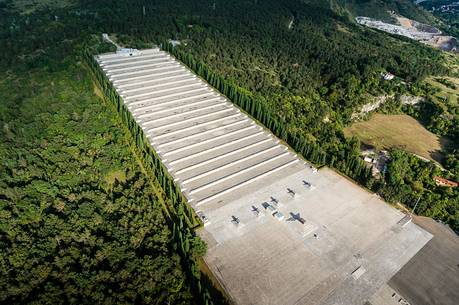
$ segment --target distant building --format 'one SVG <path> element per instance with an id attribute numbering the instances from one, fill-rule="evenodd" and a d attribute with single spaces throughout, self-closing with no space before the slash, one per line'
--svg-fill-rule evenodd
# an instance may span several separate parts
<path id="1" fill-rule="evenodd" d="M 455 187 L 459 186 L 459 183 L 437 176 L 435 176 L 434 179 L 437 186 L 451 187 Z"/>
<path id="2" fill-rule="evenodd" d="M 102 33 L 102 39 L 107 42 L 111 42 L 111 40 L 108 35 L 107 33 Z"/>
<path id="3" fill-rule="evenodd" d="M 167 41 L 175 47 L 181 45 L 181 42 L 179 40 L 175 40 L 169 39 L 169 41 Z"/>
<path id="4" fill-rule="evenodd" d="M 388 152 L 383 150 L 378 152 L 374 149 L 368 149 L 361 152 L 361 156 L 362 156 L 364 161 L 372 168 L 372 175 L 375 177 L 379 177 L 381 173 L 385 173 L 387 170 L 387 166 L 386 166 L 389 159 L 389 154 Z"/>
<path id="5" fill-rule="evenodd" d="M 388 72 L 382 74 L 384 80 L 393 80 L 394 78 L 396 76 Z"/>
<path id="6" fill-rule="evenodd" d="M 368 156 L 365 156 L 364 159 L 365 162 L 373 164 L 377 163 L 377 160 Z"/>

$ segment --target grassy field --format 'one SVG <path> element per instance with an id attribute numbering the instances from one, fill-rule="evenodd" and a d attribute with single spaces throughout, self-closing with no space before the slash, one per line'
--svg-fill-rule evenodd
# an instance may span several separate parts
<path id="1" fill-rule="evenodd" d="M 437 102 L 450 104 L 451 105 L 458 105 L 459 93 L 459 78 L 448 77 L 434 78 L 432 77 L 427 80 L 427 82 L 439 91 L 432 95 L 431 94 L 432 99 Z M 443 79 L 443 84 L 442 82 Z"/>
<path id="2" fill-rule="evenodd" d="M 442 156 L 440 152 L 447 141 L 440 138 L 423 127 L 418 121 L 407 115 L 392 115 L 374 114 L 370 120 L 362 122 L 358 122 L 345 129 L 346 136 L 350 136 L 354 135 L 360 139 L 362 143 L 373 146 L 378 149 L 384 149 L 399 148 L 431 160 L 441 161 Z"/>

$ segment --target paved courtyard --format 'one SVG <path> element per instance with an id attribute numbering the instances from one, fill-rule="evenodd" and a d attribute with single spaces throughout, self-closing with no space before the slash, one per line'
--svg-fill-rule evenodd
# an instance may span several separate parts
<path id="1" fill-rule="evenodd" d="M 371 300 L 381 287 L 429 241 L 431 235 L 414 224 L 404 221 L 404 214 L 386 204 L 375 195 L 371 194 L 329 169 L 323 169 L 316 173 L 303 165 L 303 169 L 285 177 L 279 177 L 269 185 L 261 186 L 223 205 L 216 203 L 200 207 L 209 216 L 210 222 L 200 233 L 210 246 L 206 259 L 211 269 L 238 304 L 362 304 Z M 277 209 L 286 217 L 280 221 L 262 207 L 264 202 L 271 203 L 271 196 L 279 201 Z M 236 225 L 230 221 L 233 215 L 241 221 Z M 303 180 L 311 183 L 313 189 L 306 187 Z M 288 193 L 287 187 L 295 192 L 295 197 Z M 260 210 L 258 217 L 251 206 Z M 297 218 L 304 220 L 303 225 Z"/>

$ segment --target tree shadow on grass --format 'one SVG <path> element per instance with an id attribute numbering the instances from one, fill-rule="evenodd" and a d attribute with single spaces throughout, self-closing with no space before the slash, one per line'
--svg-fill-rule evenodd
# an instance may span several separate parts
<path id="1" fill-rule="evenodd" d="M 431 151 L 429 152 L 429 156 L 434 160 L 440 163 L 444 163 L 446 156 L 446 152 L 454 149 L 457 148 L 455 144 L 450 138 L 446 137 L 442 137 L 439 139 L 441 150 L 437 150 Z"/>

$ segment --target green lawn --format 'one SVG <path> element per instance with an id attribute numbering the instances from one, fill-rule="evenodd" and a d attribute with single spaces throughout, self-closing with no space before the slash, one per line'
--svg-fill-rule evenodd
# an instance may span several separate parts
<path id="1" fill-rule="evenodd" d="M 441 160 L 442 156 L 440 152 L 447 141 L 441 138 L 427 130 L 415 119 L 407 115 L 392 115 L 374 114 L 370 120 L 356 123 L 345 129 L 346 136 L 356 136 L 365 144 L 373 146 L 378 149 L 387 149 L 398 148 L 418 155 L 428 159 L 437 161 Z"/>

